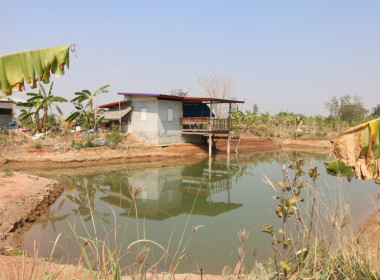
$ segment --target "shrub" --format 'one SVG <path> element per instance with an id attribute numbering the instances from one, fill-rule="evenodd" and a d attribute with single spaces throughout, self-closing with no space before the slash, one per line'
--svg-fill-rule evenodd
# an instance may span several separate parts
<path id="1" fill-rule="evenodd" d="M 108 146 L 111 148 L 115 148 L 123 141 L 123 137 L 118 130 L 118 128 L 116 125 L 112 125 L 111 130 L 111 132 L 106 135 L 107 145 Z"/>
<path id="2" fill-rule="evenodd" d="M 34 143 L 34 148 L 37 149 L 41 149 L 42 147 L 42 145 L 40 141 L 38 141 Z"/>
<path id="3" fill-rule="evenodd" d="M 4 133 L 0 134 L 0 144 L 4 146 L 5 146 L 11 143 L 11 139 L 9 135 L 10 134 L 2 134 Z"/>
<path id="4" fill-rule="evenodd" d="M 6 177 L 13 176 L 13 172 L 9 169 L 8 168 L 4 168 L 3 171 L 4 177 Z"/>

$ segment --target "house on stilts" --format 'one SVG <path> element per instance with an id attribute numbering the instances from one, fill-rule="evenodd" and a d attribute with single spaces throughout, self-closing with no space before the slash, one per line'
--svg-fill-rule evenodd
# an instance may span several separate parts
<path id="1" fill-rule="evenodd" d="M 231 108 L 232 104 L 241 103 L 245 101 L 232 100 L 213 98 L 178 96 L 150 93 L 133 93 L 119 92 L 118 95 L 124 96 L 124 100 L 99 106 L 102 109 L 108 109 L 103 113 L 104 121 L 109 124 L 115 121 L 120 127 L 121 132 L 130 132 L 135 134 L 146 142 L 161 146 L 179 143 L 199 143 L 208 138 L 209 146 L 209 154 L 211 157 L 212 149 L 212 139 L 215 137 L 223 137 L 228 139 L 227 149 L 227 153 L 230 154 L 230 143 L 232 127 L 231 118 Z M 226 104 L 228 107 L 228 114 L 226 118 L 217 118 L 213 113 L 213 107 L 217 104 Z"/>

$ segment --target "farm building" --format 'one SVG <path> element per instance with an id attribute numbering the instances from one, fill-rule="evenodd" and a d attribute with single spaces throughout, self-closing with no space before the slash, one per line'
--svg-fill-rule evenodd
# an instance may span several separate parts
<path id="1" fill-rule="evenodd" d="M 13 116 L 15 112 L 17 104 L 26 102 L 26 101 L 20 98 L 1 97 L 0 100 L 0 127 L 4 127 L 8 126 L 12 121 L 13 123 Z"/>
<path id="2" fill-rule="evenodd" d="M 149 93 L 129 93 L 119 92 L 118 94 L 123 96 L 124 100 L 100 106 L 98 107 L 109 110 L 103 114 L 105 121 L 110 123 L 115 122 L 120 126 L 122 132 L 131 132 L 138 136 L 146 142 L 158 145 L 165 145 L 177 143 L 200 143 L 205 136 L 211 138 L 215 134 L 225 134 L 229 138 L 231 130 L 231 123 L 229 112 L 226 118 L 216 118 L 212 112 L 212 109 L 215 104 L 226 104 L 231 111 L 231 104 L 238 103 L 244 103 L 244 101 L 210 98 L 190 97 L 186 97 Z"/>

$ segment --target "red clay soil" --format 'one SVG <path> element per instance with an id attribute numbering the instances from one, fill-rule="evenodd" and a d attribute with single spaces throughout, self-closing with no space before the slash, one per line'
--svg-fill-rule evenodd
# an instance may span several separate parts
<path id="1" fill-rule="evenodd" d="M 208 157 L 208 144 L 182 144 L 163 146 L 160 147 L 134 143 L 130 145 L 126 145 L 124 149 L 112 149 L 108 147 L 97 147 L 78 150 L 70 148 L 61 152 L 57 152 L 50 148 L 37 149 L 21 146 L 4 149 L 0 154 L 0 164 L 9 168 L 26 169 L 31 167 L 36 168 L 47 168 L 87 166 L 111 163 L 140 162 L 172 158 L 199 158 Z M 272 141 L 255 137 L 243 138 L 238 146 L 238 153 L 256 152 L 260 151 L 281 149 L 294 148 L 322 151 L 327 154 L 331 146 L 329 140 L 307 140 L 303 141 L 289 140 L 278 140 Z M 227 139 L 216 139 L 217 154 L 225 154 L 227 149 Z M 236 139 L 231 140 L 231 154 L 233 154 L 237 143 Z"/>
<path id="2" fill-rule="evenodd" d="M 29 175 L 21 172 L 3 171 L 0 180 L 0 249 L 13 248 L 17 247 L 21 248 L 23 234 L 44 211 L 50 205 L 60 196 L 64 189 L 62 186 L 58 185 L 56 181 L 40 177 Z"/>

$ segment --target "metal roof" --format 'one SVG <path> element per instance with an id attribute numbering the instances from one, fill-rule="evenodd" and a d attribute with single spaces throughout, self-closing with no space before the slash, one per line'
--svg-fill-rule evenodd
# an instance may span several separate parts
<path id="1" fill-rule="evenodd" d="M 130 111 L 133 109 L 130 107 L 128 107 L 124 109 L 119 111 L 108 111 L 101 115 L 104 116 L 104 120 L 119 120 L 123 117 Z"/>
<path id="2" fill-rule="evenodd" d="M 116 105 L 121 104 L 119 105 L 126 103 L 126 101 L 118 101 L 116 102 L 110 103 L 98 106 L 100 108 L 108 108 L 113 106 Z"/>
<path id="3" fill-rule="evenodd" d="M 179 96 L 168 95 L 153 93 L 136 93 L 118 92 L 118 95 L 131 96 L 139 96 L 156 97 L 162 99 L 175 100 L 192 102 L 191 101 L 203 102 L 224 103 L 244 103 L 244 101 L 242 101 L 230 99 L 210 98 L 206 97 L 199 97 Z"/>

